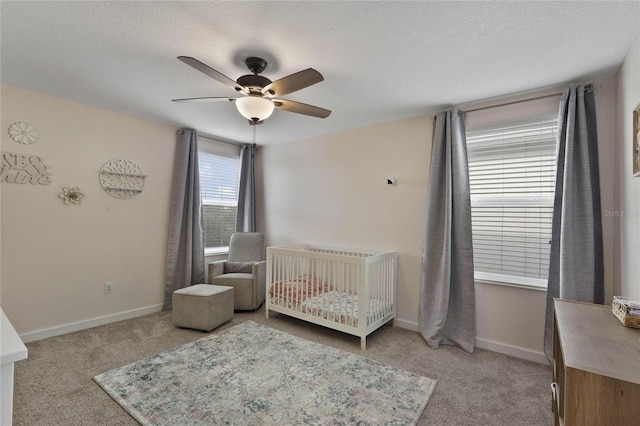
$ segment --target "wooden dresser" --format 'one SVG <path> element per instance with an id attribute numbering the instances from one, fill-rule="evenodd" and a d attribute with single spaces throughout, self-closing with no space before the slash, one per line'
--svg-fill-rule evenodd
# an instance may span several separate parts
<path id="1" fill-rule="evenodd" d="M 553 389 L 552 405 L 554 425 L 579 426 L 591 425 L 606 426 L 640 425 L 640 329 L 634 329 L 623 326 L 611 311 L 611 307 L 556 299 L 554 303 L 553 364 Z"/>

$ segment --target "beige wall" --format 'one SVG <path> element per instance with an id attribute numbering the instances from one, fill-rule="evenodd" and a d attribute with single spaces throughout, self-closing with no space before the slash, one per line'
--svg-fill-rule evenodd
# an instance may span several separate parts
<path id="1" fill-rule="evenodd" d="M 620 215 L 610 219 L 615 222 L 618 245 L 616 248 L 619 261 L 616 266 L 616 283 L 614 291 L 616 295 L 621 295 L 640 301 L 640 177 L 633 177 L 632 159 L 633 135 L 632 111 L 640 104 L 640 37 L 629 52 L 618 74 L 617 131 L 616 161 L 618 184 L 617 193 L 619 197 L 617 204 Z"/>
<path id="2" fill-rule="evenodd" d="M 616 109 L 618 81 L 616 77 L 598 82 L 599 87 L 596 91 L 596 103 L 598 126 L 598 151 L 600 171 L 601 201 L 604 258 L 605 298 L 605 304 L 611 304 L 614 293 L 615 271 L 616 256 L 615 251 L 616 240 L 615 235 L 615 221 L 604 213 L 616 209 L 615 189 L 616 185 Z"/>
<path id="3" fill-rule="evenodd" d="M 54 334 L 160 309 L 162 303 L 169 202 L 176 135 L 174 128 L 145 121 L 9 86 L 2 86 L 1 101 L 2 151 L 40 155 L 50 167 L 52 183 L 46 186 L 39 185 L 2 183 L 1 285 L 0 300 L 3 309 L 17 330 L 27 341 Z M 137 163 L 147 175 L 144 191 L 133 200 L 116 199 L 103 191 L 98 180 L 98 172 L 104 163 L 113 158 L 123 158 Z M 6 129 L 16 121 L 29 122 L 40 131 L 40 141 L 32 145 L 21 145 L 10 139 Z M 64 205 L 58 195 L 63 184 L 78 186 L 88 195 L 80 205 Z M 113 281 L 113 294 L 103 294 L 103 283 Z"/>
<path id="4" fill-rule="evenodd" d="M 259 148 L 257 159 L 257 174 L 264 178 L 258 182 L 259 208 L 265 213 L 258 218 L 258 227 L 266 232 L 268 245 L 304 242 L 395 250 L 399 255 L 398 294 L 398 317 L 400 326 L 417 330 L 422 250 L 431 138 L 431 118 L 427 115 L 297 142 Z M 476 288 L 478 346 L 545 363 L 543 343 L 546 295 L 544 291 L 477 283 Z M 597 97 L 601 182 L 603 190 L 603 208 L 614 208 L 613 179 L 615 167 L 612 148 L 615 138 L 615 107 L 616 79 L 600 81 Z M 610 301 L 613 284 L 613 225 L 605 222 L 605 259 L 607 295 Z M 398 185 L 392 188 L 385 183 L 386 177 L 397 177 Z"/>

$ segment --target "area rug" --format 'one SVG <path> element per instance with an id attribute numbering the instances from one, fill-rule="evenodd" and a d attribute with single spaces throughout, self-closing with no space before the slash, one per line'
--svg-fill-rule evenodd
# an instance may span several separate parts
<path id="1" fill-rule="evenodd" d="M 368 358 L 302 339 L 248 320 L 218 335 L 212 335 L 174 349 L 95 376 L 94 380 L 142 425 L 283 425 L 316 424 L 404 425 L 416 424 L 437 384 L 434 380 L 376 362 Z"/>

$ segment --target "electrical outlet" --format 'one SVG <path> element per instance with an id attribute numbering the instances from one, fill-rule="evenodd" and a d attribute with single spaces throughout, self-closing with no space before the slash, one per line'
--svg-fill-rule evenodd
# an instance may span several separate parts
<path id="1" fill-rule="evenodd" d="M 105 282 L 104 285 L 104 294 L 111 294 L 112 292 L 112 290 L 113 282 Z"/>

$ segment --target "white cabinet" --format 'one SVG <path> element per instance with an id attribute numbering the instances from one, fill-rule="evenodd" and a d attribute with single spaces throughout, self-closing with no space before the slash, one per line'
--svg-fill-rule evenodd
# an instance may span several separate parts
<path id="1" fill-rule="evenodd" d="M 14 363 L 27 358 L 27 349 L 3 311 L 0 318 L 0 392 L 1 397 L 0 414 L 0 425 L 5 426 L 12 424 Z"/>

